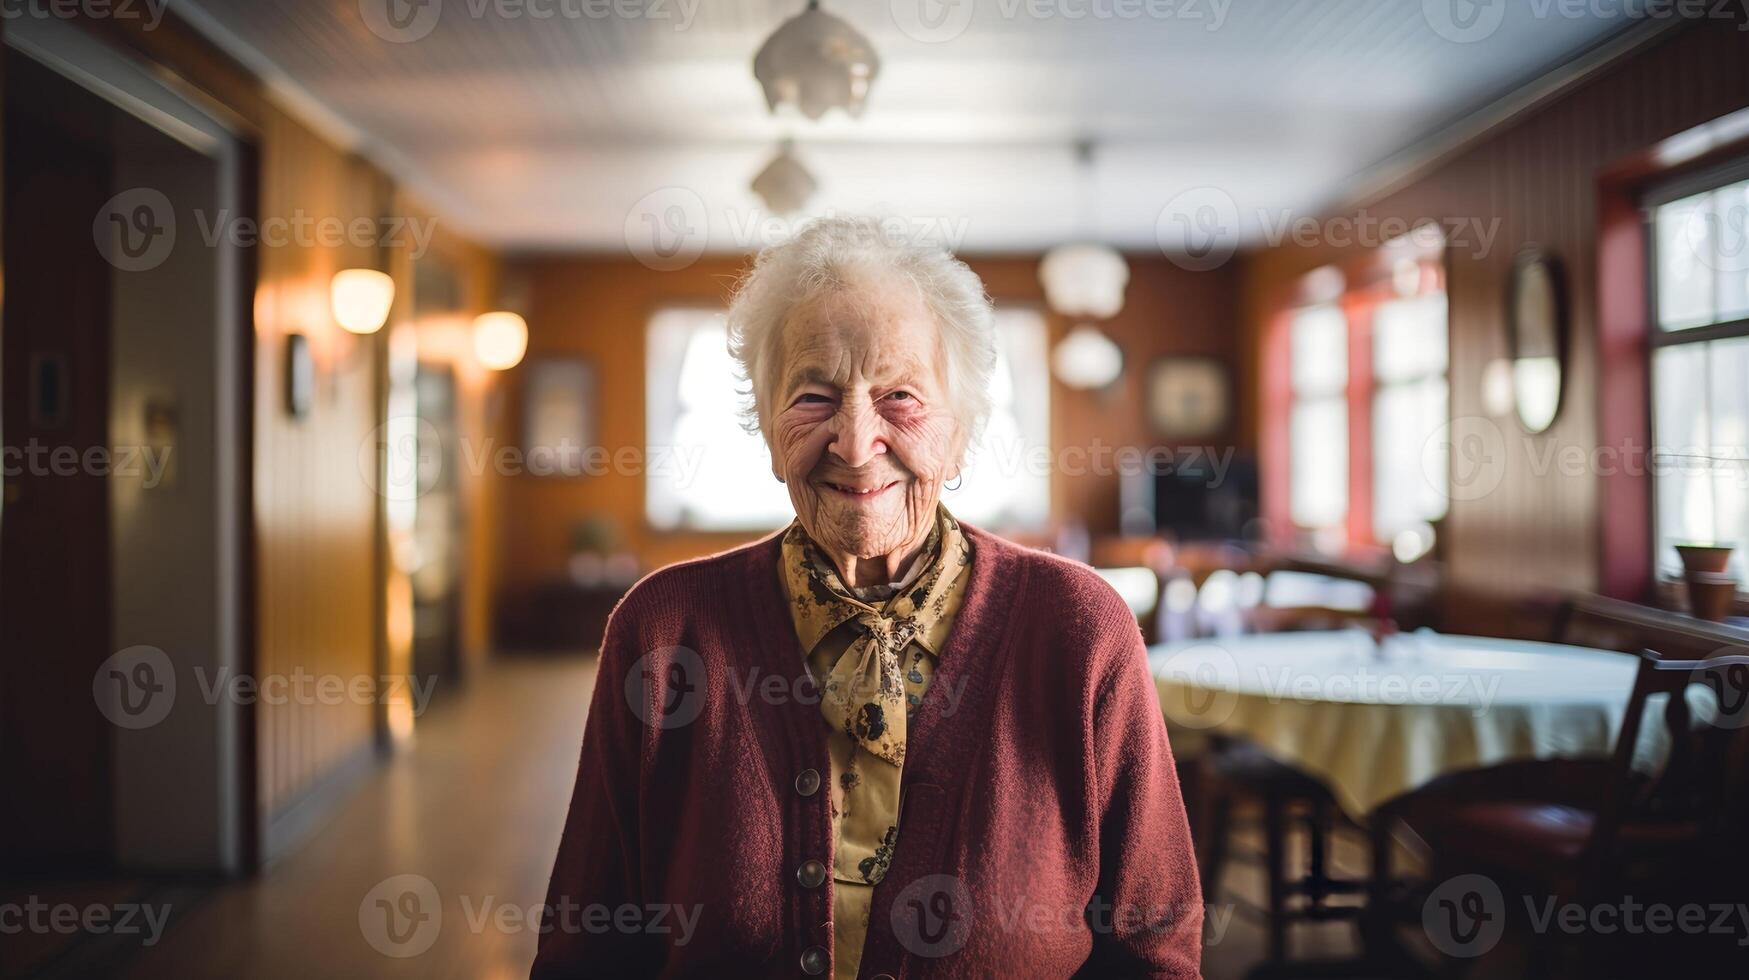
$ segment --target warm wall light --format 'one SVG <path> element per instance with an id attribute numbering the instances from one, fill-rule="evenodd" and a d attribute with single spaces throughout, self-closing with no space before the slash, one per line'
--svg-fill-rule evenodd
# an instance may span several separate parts
<path id="1" fill-rule="evenodd" d="M 528 329 L 523 317 L 513 312 L 497 311 L 480 315 L 473 322 L 472 328 L 474 349 L 478 360 L 484 367 L 494 370 L 507 370 L 521 361 L 527 349 Z"/>
<path id="2" fill-rule="evenodd" d="M 388 317 L 395 296 L 395 285 L 391 276 L 377 270 L 362 268 L 340 270 L 332 278 L 330 295 L 332 315 L 342 328 L 356 334 L 371 334 L 381 329 Z"/>

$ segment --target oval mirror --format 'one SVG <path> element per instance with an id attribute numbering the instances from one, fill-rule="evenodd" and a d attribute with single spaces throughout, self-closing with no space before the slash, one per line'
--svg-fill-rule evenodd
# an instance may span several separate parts
<path id="1" fill-rule="evenodd" d="M 1523 251 L 1514 266 L 1508 328 L 1512 370 L 1512 388 L 1517 415 L 1527 432 L 1544 433 L 1554 422 L 1561 404 L 1566 336 L 1566 305 L 1560 266 L 1554 258 L 1533 247 Z"/>

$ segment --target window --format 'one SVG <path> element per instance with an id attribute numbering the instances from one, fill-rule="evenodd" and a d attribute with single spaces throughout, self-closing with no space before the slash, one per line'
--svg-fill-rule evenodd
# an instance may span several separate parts
<path id="1" fill-rule="evenodd" d="M 1741 180 L 1695 193 L 1692 186 L 1652 199 L 1653 305 L 1657 324 L 1652 340 L 1651 398 L 1653 410 L 1654 538 L 1658 571 L 1673 576 L 1681 572 L 1676 543 L 1736 544 L 1731 570 L 1741 580 L 1745 573 L 1744 545 L 1749 544 L 1749 358 L 1749 244 L 1745 219 L 1749 214 L 1749 180 Z"/>
<path id="2" fill-rule="evenodd" d="M 955 515 L 982 527 L 1039 529 L 1049 521 L 1050 382 L 1046 320 L 1040 311 L 1022 306 L 996 309 L 997 362 L 991 387 L 992 413 L 979 443 L 972 448 L 958 488 L 944 492 L 943 500 Z"/>
<path id="3" fill-rule="evenodd" d="M 1386 301 L 1374 310 L 1372 335 L 1375 390 L 1373 397 L 1373 525 L 1376 541 L 1394 545 L 1404 533 L 1418 534 L 1427 523 L 1443 518 L 1448 506 L 1446 454 L 1430 442 L 1448 419 L 1448 352 L 1447 297 L 1442 291 Z"/>
<path id="4" fill-rule="evenodd" d="M 1313 530 L 1340 529 L 1346 520 L 1349 502 L 1348 471 L 1348 323 L 1339 306 L 1317 305 L 1296 312 L 1290 327 L 1290 372 L 1292 392 L 1289 426 L 1291 484 L 1290 493 L 1291 516 L 1296 525 Z"/>
<path id="5" fill-rule="evenodd" d="M 1292 312 L 1287 322 L 1286 406 L 1275 411 L 1285 413 L 1287 517 L 1319 551 L 1336 552 L 1350 545 L 1391 547 L 1401 560 L 1413 561 L 1434 545 L 1430 524 L 1444 517 L 1448 508 L 1448 461 L 1437 436 L 1449 417 L 1448 306 L 1439 256 L 1443 243 L 1430 237 L 1388 242 L 1381 255 L 1355 267 L 1366 279 L 1356 286 L 1334 265 L 1309 274 L 1303 288 L 1321 298 Z"/>
<path id="6" fill-rule="evenodd" d="M 745 531 L 775 529 L 794 517 L 787 490 L 773 478 L 769 454 L 761 436 L 743 429 L 741 412 L 746 396 L 727 348 L 727 328 L 722 310 L 676 307 L 659 311 L 648 324 L 646 418 L 650 444 L 646 474 L 646 517 L 658 529 Z M 1015 307 L 996 310 L 998 361 L 992 384 L 993 411 L 982 440 L 971 450 L 961 481 L 944 493 L 944 503 L 958 516 L 976 525 L 998 527 L 1041 527 L 1049 517 L 1049 384 L 1046 324 L 1039 311 Z"/>

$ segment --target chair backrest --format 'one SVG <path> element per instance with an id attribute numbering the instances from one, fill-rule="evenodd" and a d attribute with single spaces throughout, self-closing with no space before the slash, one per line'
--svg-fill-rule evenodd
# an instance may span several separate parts
<path id="1" fill-rule="evenodd" d="M 1716 650 L 1713 656 L 1695 659 L 1671 659 L 1651 650 L 1641 650 L 1635 684 L 1627 706 L 1614 755 L 1614 767 L 1620 778 L 1619 791 L 1600 812 L 1591 842 L 1594 858 L 1603 859 L 1613 850 L 1623 826 L 1634 822 L 1689 821 L 1701 835 L 1738 834 L 1748 829 L 1739 822 L 1749 788 L 1740 769 L 1749 746 L 1749 646 Z M 1663 765 L 1652 775 L 1636 773 L 1634 766 L 1653 697 L 1662 694 L 1666 699 L 1661 712 L 1648 723 L 1661 725 L 1667 752 Z M 1716 702 L 1710 717 L 1696 723 L 1688 693 L 1696 684 L 1712 691 Z"/>
<path id="2" fill-rule="evenodd" d="M 1698 660 L 1710 657 L 1724 647 L 1749 644 L 1749 631 L 1736 627 L 1702 621 L 1681 614 L 1591 594 L 1571 596 L 1556 613 L 1551 637 L 1557 642 L 1629 653 L 1649 649 L 1658 651 L 1665 659 Z"/>

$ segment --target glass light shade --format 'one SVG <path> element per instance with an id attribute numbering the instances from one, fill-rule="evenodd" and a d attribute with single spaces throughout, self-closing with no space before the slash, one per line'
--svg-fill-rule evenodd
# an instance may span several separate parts
<path id="1" fill-rule="evenodd" d="M 332 277 L 330 295 L 332 316 L 341 327 L 354 334 L 371 334 L 381 329 L 388 317 L 395 295 L 394 279 L 384 273 L 373 269 L 355 268 L 339 271 Z"/>
<path id="2" fill-rule="evenodd" d="M 1552 356 L 1522 357 L 1512 361 L 1514 399 L 1524 426 L 1531 432 L 1538 433 L 1545 431 L 1552 425 L 1558 411 L 1561 385 L 1561 372 L 1559 360 Z"/>
<path id="3" fill-rule="evenodd" d="M 473 346 L 477 358 L 484 367 L 494 370 L 506 370 L 521 362 L 527 349 L 528 329 L 523 317 L 513 312 L 497 311 L 479 315 L 472 323 Z"/>
<path id="4" fill-rule="evenodd" d="M 1117 380 L 1123 369 L 1123 354 L 1114 342 L 1094 327 L 1085 324 L 1077 327 L 1057 345 L 1052 354 L 1052 368 L 1058 379 L 1068 386 L 1079 389 L 1101 389 Z"/>
<path id="5" fill-rule="evenodd" d="M 1106 319 L 1121 311 L 1129 275 L 1127 263 L 1115 249 L 1099 244 L 1084 243 L 1060 246 L 1049 251 L 1041 263 L 1039 273 L 1050 308 L 1064 316 Z"/>
<path id="6" fill-rule="evenodd" d="M 1392 552 L 1397 561 L 1403 564 L 1412 564 L 1431 552 L 1437 534 L 1431 524 L 1421 523 L 1416 526 L 1402 530 L 1395 535 L 1392 542 Z"/>
<path id="7" fill-rule="evenodd" d="M 802 210 L 818 188 L 815 178 L 794 156 L 787 144 L 780 152 L 752 181 L 751 188 L 761 199 L 769 211 L 776 215 L 788 215 Z"/>
<path id="8" fill-rule="evenodd" d="M 840 108 L 853 117 L 860 116 L 870 87 L 881 65 L 869 41 L 845 21 L 813 6 L 782 24 L 763 44 L 754 58 L 754 74 L 764 91 L 770 110 L 776 112 L 782 105 L 793 105 L 808 119 L 818 119 L 832 108 Z"/>

